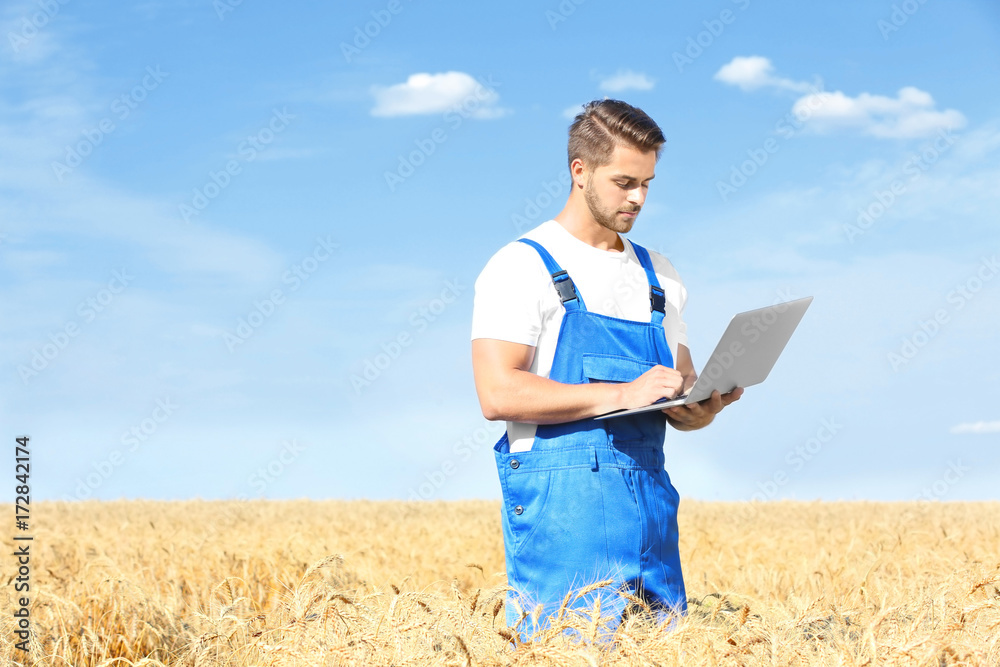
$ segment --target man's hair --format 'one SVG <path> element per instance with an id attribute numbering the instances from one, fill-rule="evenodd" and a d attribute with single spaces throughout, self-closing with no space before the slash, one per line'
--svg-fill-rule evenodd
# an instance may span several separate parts
<path id="1" fill-rule="evenodd" d="M 605 99 L 588 102 L 569 128 L 568 161 L 570 165 L 577 158 L 581 159 L 588 168 L 595 168 L 609 164 L 615 147 L 619 145 L 624 145 L 643 151 L 655 151 L 658 161 L 661 148 L 666 140 L 658 125 L 642 110 L 619 100 Z"/>

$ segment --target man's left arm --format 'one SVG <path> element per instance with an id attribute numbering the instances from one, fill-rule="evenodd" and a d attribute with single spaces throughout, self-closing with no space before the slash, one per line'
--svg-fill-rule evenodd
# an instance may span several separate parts
<path id="1" fill-rule="evenodd" d="M 669 423 L 676 429 L 682 431 L 688 431 L 703 428 L 712 422 L 715 415 L 728 405 L 739 399 L 743 392 L 743 388 L 737 388 L 727 394 L 720 394 L 716 389 L 710 397 L 700 402 L 668 408 L 663 410 Z M 688 348 L 682 344 L 678 344 L 675 369 L 681 373 L 684 379 L 682 394 L 688 392 L 693 386 L 697 378 Z"/>

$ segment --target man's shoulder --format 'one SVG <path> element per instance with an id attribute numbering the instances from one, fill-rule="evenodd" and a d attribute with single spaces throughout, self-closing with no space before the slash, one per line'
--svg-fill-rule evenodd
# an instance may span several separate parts
<path id="1" fill-rule="evenodd" d="M 516 239 L 499 248 L 490 259 L 487 266 L 493 265 L 495 267 L 513 265 L 524 269 L 526 265 L 537 265 L 544 270 L 544 266 L 536 249 L 530 245 L 519 241 L 523 238 L 534 241 L 548 250 L 551 245 L 558 242 L 558 235 L 553 233 L 552 224 L 559 224 L 554 221 L 547 221 L 526 232 Z"/>
<path id="2" fill-rule="evenodd" d="M 649 255 L 654 271 L 658 274 L 676 280 L 680 283 L 680 276 L 670 259 L 657 248 L 635 242 L 629 239 L 633 246 L 638 245 L 646 250 Z"/>
<path id="3" fill-rule="evenodd" d="M 514 240 L 509 242 L 497 250 L 489 260 L 487 265 L 502 266 L 514 265 L 519 267 L 523 267 L 527 264 L 533 264 L 537 262 L 541 266 L 541 261 L 537 252 L 533 247 L 518 240 Z"/>
<path id="4" fill-rule="evenodd" d="M 515 239 L 498 249 L 490 258 L 480 274 L 476 282 L 491 283 L 498 282 L 509 283 L 516 282 L 523 286 L 536 283 L 545 284 L 551 279 L 539 254 L 532 246 Z M 540 225 L 519 237 L 536 241 L 544 247 L 548 248 L 549 235 Z"/>

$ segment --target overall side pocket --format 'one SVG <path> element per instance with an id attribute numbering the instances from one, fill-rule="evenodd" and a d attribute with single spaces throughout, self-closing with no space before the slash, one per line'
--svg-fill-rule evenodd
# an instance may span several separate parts
<path id="1" fill-rule="evenodd" d="M 513 553 L 530 571 L 536 562 L 543 569 L 553 567 L 557 569 L 587 565 L 589 570 L 606 556 L 606 542 L 603 489 L 594 447 L 548 452 L 542 451 L 522 452 L 509 462 L 507 480 L 510 499 L 504 504 L 514 541 Z"/>

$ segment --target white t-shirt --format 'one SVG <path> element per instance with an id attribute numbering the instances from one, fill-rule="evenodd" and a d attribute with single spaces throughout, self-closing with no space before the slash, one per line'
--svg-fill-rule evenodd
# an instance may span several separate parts
<path id="1" fill-rule="evenodd" d="M 529 245 L 515 241 L 501 248 L 489 261 L 476 281 L 471 337 L 496 339 L 536 347 L 530 371 L 542 377 L 548 377 L 552 364 L 559 330 L 565 310 L 552 283 L 552 279 L 537 251 Z M 650 321 L 650 303 L 647 277 L 627 239 L 624 252 L 600 250 L 576 238 L 555 220 L 550 220 L 522 235 L 541 244 L 572 279 L 588 311 L 618 318 L 646 322 Z M 688 294 L 678 274 L 668 259 L 650 249 L 651 259 L 666 300 L 663 324 L 668 345 L 676 361 L 678 344 L 687 345 L 686 326 L 681 318 Z M 511 452 L 530 450 L 537 425 L 512 422 L 506 422 Z"/>

